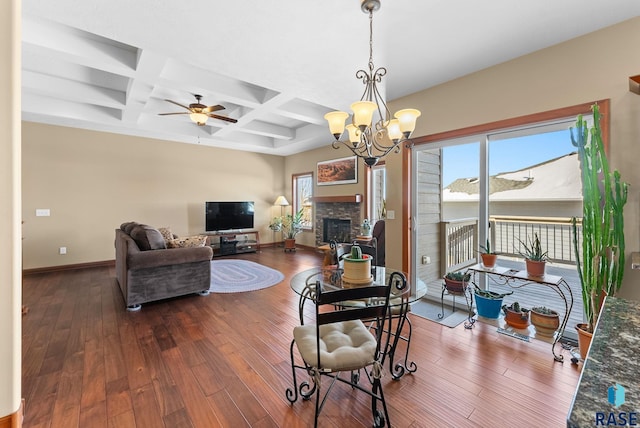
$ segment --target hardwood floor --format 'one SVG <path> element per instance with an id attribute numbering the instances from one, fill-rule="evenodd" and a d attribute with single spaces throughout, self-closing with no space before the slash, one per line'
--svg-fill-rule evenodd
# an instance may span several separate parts
<path id="1" fill-rule="evenodd" d="M 321 256 L 310 250 L 300 249 L 295 253 L 283 253 L 282 248 L 267 248 L 259 253 L 237 256 L 264 264 L 284 272 L 286 279 L 274 287 L 248 293 L 195 295 L 144 305 L 140 312 L 126 312 L 113 269 L 103 267 L 29 275 L 24 278 L 24 303 L 30 310 L 23 318 L 23 394 L 26 401 L 24 427 L 154 427 L 305 427 L 313 424 L 314 403 L 299 401 L 291 406 L 284 395 L 291 382 L 289 350 L 293 327 L 298 324 L 297 296 L 289 287 L 289 278 L 298 271 L 320 264 Z M 529 343 L 495 333 L 495 328 L 478 322 L 472 331 L 459 326 L 454 330 L 410 314 L 414 329 L 410 356 L 418 365 L 417 372 L 394 382 L 388 372 L 383 381 L 392 424 L 396 427 L 511 427 L 515 426 L 566 427 L 565 420 L 578 379 L 580 366 L 571 365 L 567 351 L 565 364 L 553 362 L 549 344 L 536 341 Z M 367 396 L 337 384 L 319 419 L 321 427 L 364 427 L 372 425 Z"/>

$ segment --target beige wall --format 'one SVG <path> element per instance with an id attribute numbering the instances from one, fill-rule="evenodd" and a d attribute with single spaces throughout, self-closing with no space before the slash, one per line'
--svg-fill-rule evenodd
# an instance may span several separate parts
<path id="1" fill-rule="evenodd" d="M 0 419 L 16 412 L 20 404 L 21 392 L 21 261 L 20 164 L 20 90 L 21 86 L 20 73 L 21 66 L 20 25 L 20 0 L 0 1 L 0 95 L 0 144 L 0 227 L 4 232 L 5 245 L 0 246 L 0 331 Z"/>
<path id="2" fill-rule="evenodd" d="M 110 260 L 114 259 L 114 230 L 123 222 L 133 220 L 157 226 L 169 226 L 180 236 L 202 233 L 204 229 L 204 202 L 208 200 L 253 200 L 256 204 L 255 228 L 259 230 L 262 242 L 270 242 L 273 236 L 267 226 L 276 209 L 272 205 L 277 195 L 284 191 L 283 157 L 266 155 L 187 144 L 24 122 L 23 127 L 23 167 L 24 265 L 25 269 Z M 35 209 L 50 209 L 50 217 L 35 217 Z M 67 247 L 67 255 L 58 255 L 61 246 Z"/>
<path id="3" fill-rule="evenodd" d="M 640 17 L 531 54 L 403 98 L 390 103 L 391 111 L 410 106 L 420 109 L 423 113 L 414 136 L 432 134 L 607 98 L 611 98 L 611 137 L 610 158 L 613 165 L 631 185 L 628 203 L 625 212 L 625 228 L 627 243 L 627 253 L 640 250 L 640 173 L 638 148 L 640 144 L 640 96 L 628 91 L 628 76 L 640 74 L 640 56 L 636 52 L 640 42 Z M 631 271 L 628 263 L 621 296 L 640 299 L 640 271 Z M 401 251 L 400 242 L 387 239 L 387 258 L 392 264 Z M 387 223 L 387 234 L 401 234 L 401 223 L 397 221 Z M 392 176 L 397 177 L 400 173 L 401 163 L 388 163 L 388 168 L 395 168 Z M 387 191 L 391 194 L 400 194 L 400 182 L 396 181 Z M 398 203 L 395 197 L 391 202 Z"/>

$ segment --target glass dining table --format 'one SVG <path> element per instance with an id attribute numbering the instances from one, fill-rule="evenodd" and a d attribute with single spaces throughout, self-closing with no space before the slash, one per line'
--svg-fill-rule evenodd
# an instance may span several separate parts
<path id="1" fill-rule="evenodd" d="M 391 281 L 391 295 L 389 305 L 390 322 L 389 328 L 384 331 L 388 334 L 383 359 L 383 365 L 388 361 L 389 369 L 394 380 L 399 380 L 405 373 L 413 373 L 418 369 L 414 361 L 409 361 L 409 354 L 412 331 L 411 321 L 408 315 L 411 304 L 424 296 L 427 291 L 427 285 L 419 279 L 416 284 L 410 284 L 405 273 L 400 270 L 387 267 L 376 266 L 372 270 L 373 285 L 387 285 Z M 304 308 L 307 301 L 314 301 L 315 291 L 319 286 L 324 290 L 338 289 L 343 287 L 342 278 L 342 269 L 330 266 L 307 269 L 298 273 L 291 278 L 290 285 L 293 291 L 299 295 L 299 311 L 300 321 L 303 325 L 305 315 Z M 359 300 L 351 302 L 340 302 L 343 307 L 378 304 L 374 301 L 363 302 Z M 400 342 L 406 343 L 406 349 L 403 356 L 396 362 L 396 352 Z M 408 332 L 402 333 L 406 325 Z"/>

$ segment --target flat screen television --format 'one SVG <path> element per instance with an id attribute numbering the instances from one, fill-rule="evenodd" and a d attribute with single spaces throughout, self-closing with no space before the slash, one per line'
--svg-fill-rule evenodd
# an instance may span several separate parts
<path id="1" fill-rule="evenodd" d="M 205 230 L 209 232 L 248 229 L 254 228 L 254 201 L 233 202 L 213 201 L 205 203 Z"/>

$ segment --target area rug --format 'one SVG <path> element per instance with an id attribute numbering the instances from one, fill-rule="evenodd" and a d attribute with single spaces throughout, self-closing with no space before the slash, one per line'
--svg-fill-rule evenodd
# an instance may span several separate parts
<path id="1" fill-rule="evenodd" d="M 453 328 L 457 326 L 468 318 L 468 314 L 467 311 L 457 310 L 453 313 L 450 306 L 445 305 L 445 310 L 442 319 L 438 319 L 438 315 L 442 313 L 440 304 L 427 301 L 423 299 L 411 305 L 411 313 L 421 317 L 448 327 Z"/>
<path id="2" fill-rule="evenodd" d="M 277 284 L 283 280 L 284 276 L 281 272 L 254 262 L 236 259 L 211 260 L 211 279 L 210 292 L 215 293 L 233 293 L 253 291 L 270 287 Z"/>

